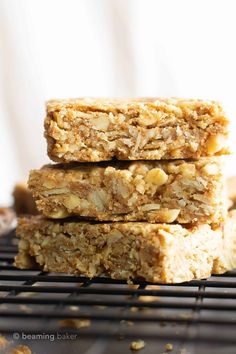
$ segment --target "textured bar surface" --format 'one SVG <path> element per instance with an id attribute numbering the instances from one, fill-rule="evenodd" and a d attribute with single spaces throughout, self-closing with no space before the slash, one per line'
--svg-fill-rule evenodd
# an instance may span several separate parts
<path id="1" fill-rule="evenodd" d="M 170 283 L 175 283 L 208 277 L 212 274 L 219 274 L 236 267 L 236 212 L 231 210 L 225 224 L 214 229 L 205 224 L 187 228 L 179 225 L 140 223 L 117 223 L 97 224 L 86 222 L 82 223 L 72 221 L 68 222 L 47 220 L 39 216 L 20 219 L 16 234 L 20 237 L 19 248 L 19 253 L 16 257 L 15 264 L 18 268 L 26 269 L 37 265 L 45 271 L 69 273 L 91 277 L 106 275 L 116 279 L 130 280 L 140 278 L 151 282 Z"/>
<path id="2" fill-rule="evenodd" d="M 113 99 L 78 98 L 80 99 L 54 100 L 47 102 L 47 116 L 45 120 L 45 135 L 48 145 L 48 154 L 51 159 L 58 162 L 67 162 L 71 161 L 84 162 L 93 162 L 109 160 L 115 157 L 121 160 L 141 160 L 197 158 L 204 156 L 222 155 L 228 153 L 227 143 L 228 129 L 228 121 L 222 108 L 217 102 L 187 99 L 165 98 Z"/>
<path id="3" fill-rule="evenodd" d="M 175 221 L 181 223 L 193 223 L 197 222 L 212 223 L 218 223 L 224 221 L 226 214 L 225 198 L 223 185 L 224 181 L 222 174 L 222 160 L 218 157 L 214 157 L 191 161 L 175 160 L 166 162 L 162 161 L 143 162 L 123 162 L 119 161 L 114 164 L 108 163 L 64 165 L 49 165 L 39 170 L 30 171 L 29 187 L 37 201 L 37 207 L 47 218 L 62 218 L 75 215 L 102 221 L 141 221 L 170 223 Z"/>

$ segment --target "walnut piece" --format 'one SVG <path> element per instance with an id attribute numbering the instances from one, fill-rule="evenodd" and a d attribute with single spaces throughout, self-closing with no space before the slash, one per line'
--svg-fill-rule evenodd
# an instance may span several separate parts
<path id="1" fill-rule="evenodd" d="M 167 182 L 168 178 L 168 176 L 162 169 L 158 168 L 153 168 L 155 169 L 151 169 L 147 174 L 145 178 L 145 181 L 152 184 L 157 185 L 155 186 L 159 187 L 163 185 Z"/>
<path id="2" fill-rule="evenodd" d="M 108 129 L 109 123 L 109 118 L 105 115 L 101 115 L 101 116 L 94 118 L 91 120 L 91 123 L 94 129 L 105 131 Z"/>
<path id="3" fill-rule="evenodd" d="M 159 216 L 161 220 L 161 222 L 167 223 L 171 223 L 175 221 L 177 218 L 180 212 L 180 209 L 169 209 L 165 210 L 161 210 L 159 213 Z"/>

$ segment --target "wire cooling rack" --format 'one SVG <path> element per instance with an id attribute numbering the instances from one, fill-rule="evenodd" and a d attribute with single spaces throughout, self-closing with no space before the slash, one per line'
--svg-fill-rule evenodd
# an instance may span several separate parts
<path id="1" fill-rule="evenodd" d="M 210 348 L 215 348 L 212 353 L 221 353 L 220 348 L 227 349 L 227 353 L 236 353 L 236 271 L 232 271 L 222 276 L 215 276 L 208 279 L 173 285 L 162 285 L 143 282 L 136 282 L 131 286 L 122 281 L 114 280 L 103 277 L 92 279 L 61 274 L 44 273 L 38 270 L 17 270 L 13 265 L 14 257 L 17 251 L 17 242 L 14 233 L 0 238 L 0 334 L 15 335 L 19 339 L 23 330 L 25 335 L 32 334 L 79 333 L 79 338 L 85 341 L 92 338 L 103 338 L 116 340 L 115 346 L 117 353 L 121 352 L 122 340 L 131 340 L 139 338 L 152 343 L 172 342 L 179 346 L 179 354 L 186 344 L 202 346 L 200 352 L 205 353 L 204 348 L 208 347 L 206 354 L 211 353 Z M 156 345 L 154 352 L 158 353 Z M 72 320 L 78 321 L 77 325 Z"/>

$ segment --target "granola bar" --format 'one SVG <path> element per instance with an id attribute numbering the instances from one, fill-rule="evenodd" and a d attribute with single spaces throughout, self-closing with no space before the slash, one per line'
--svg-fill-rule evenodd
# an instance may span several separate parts
<path id="1" fill-rule="evenodd" d="M 141 221 L 170 223 L 175 221 L 181 223 L 191 223 L 195 222 L 218 223 L 224 220 L 226 211 L 226 199 L 224 194 L 221 157 L 211 157 L 198 160 L 186 161 L 181 160 L 165 161 L 149 161 L 125 162 L 119 161 L 114 164 L 109 163 L 83 164 L 48 165 L 39 170 L 31 171 L 29 179 L 29 187 L 35 198 L 38 209 L 47 217 L 55 219 L 74 215 L 102 221 Z"/>
<path id="2" fill-rule="evenodd" d="M 20 238 L 19 245 L 19 253 L 16 257 L 15 264 L 18 268 L 26 269 L 36 264 L 45 271 L 60 272 L 91 277 L 103 275 L 118 279 L 144 279 L 151 282 L 168 283 L 176 283 L 208 277 L 212 274 L 220 274 L 236 267 L 236 211 L 231 211 L 224 225 L 213 228 L 207 224 L 200 224 L 190 227 L 185 227 L 178 224 L 157 224 L 133 222 L 125 223 L 121 222 L 113 223 L 98 223 L 67 221 L 56 221 L 44 219 L 38 215 L 27 218 L 20 218 L 17 233 Z"/>
<path id="3" fill-rule="evenodd" d="M 198 158 L 204 156 L 222 155 L 228 153 L 226 142 L 228 134 L 228 121 L 222 108 L 217 102 L 210 101 L 170 98 L 107 99 L 78 98 L 80 99 L 52 100 L 47 103 L 47 115 L 45 121 L 45 134 L 48 144 L 48 154 L 51 159 L 58 162 L 76 161 L 81 162 L 93 162 L 109 160 L 115 157 L 121 160 L 143 160 L 190 158 Z"/>
<path id="4" fill-rule="evenodd" d="M 13 208 L 16 213 L 18 216 L 26 214 L 32 215 L 36 215 L 37 214 L 37 210 L 34 199 L 33 198 L 31 193 L 27 187 L 28 186 L 24 183 L 17 183 L 14 188 L 13 193 L 13 197 L 14 201 L 13 204 Z"/>

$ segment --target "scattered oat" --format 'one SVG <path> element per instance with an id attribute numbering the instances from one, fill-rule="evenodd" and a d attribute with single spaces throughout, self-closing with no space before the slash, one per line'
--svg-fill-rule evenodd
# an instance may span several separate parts
<path id="1" fill-rule="evenodd" d="M 80 307 L 79 309 L 79 306 L 71 306 L 68 308 L 72 311 L 79 311 Z"/>
<path id="2" fill-rule="evenodd" d="M 140 340 L 133 341 L 130 346 L 130 349 L 133 350 L 137 351 L 140 350 L 144 348 L 146 344 L 145 343 L 143 340 L 139 339 Z"/>
<path id="3" fill-rule="evenodd" d="M 74 328 L 78 329 L 82 328 L 86 328 L 90 326 L 91 325 L 91 321 L 88 319 L 64 319 L 59 321 L 59 324 L 61 327 Z"/>

